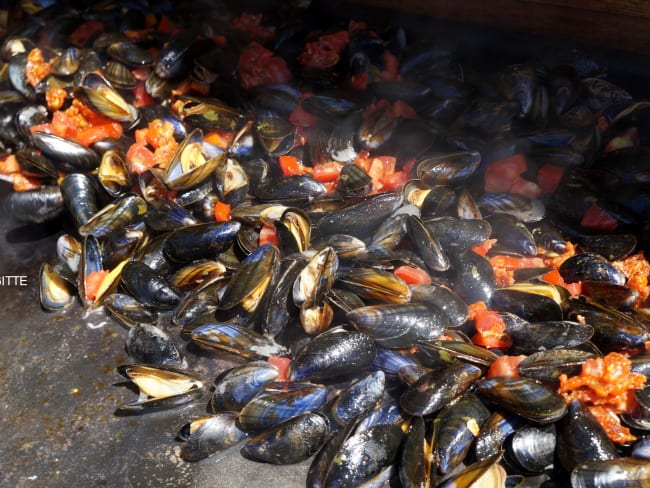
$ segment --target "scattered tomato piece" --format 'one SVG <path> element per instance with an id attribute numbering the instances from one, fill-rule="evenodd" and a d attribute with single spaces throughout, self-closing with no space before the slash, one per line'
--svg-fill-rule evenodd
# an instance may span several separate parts
<path id="1" fill-rule="evenodd" d="M 564 175 L 566 168 L 558 165 L 548 164 L 544 164 L 539 170 L 537 174 L 537 182 L 543 193 L 550 194 L 554 193 L 559 185 Z"/>
<path id="2" fill-rule="evenodd" d="M 646 301 L 650 295 L 650 288 L 648 285 L 648 277 L 650 274 L 650 264 L 645 258 L 643 252 L 629 256 L 623 260 L 612 261 L 612 265 L 624 273 L 627 279 L 626 284 L 627 287 L 637 291 L 639 295 L 637 306 L 641 306 Z"/>
<path id="3" fill-rule="evenodd" d="M 304 50 L 298 57 L 298 61 L 302 64 L 307 67 L 318 69 L 327 69 L 336 65 L 340 59 L 340 53 L 349 41 L 349 36 L 348 32 L 343 30 L 335 33 L 320 36 L 318 40 L 306 43 Z"/>
<path id="4" fill-rule="evenodd" d="M 93 301 L 96 297 L 98 292 L 105 277 L 109 275 L 109 270 L 102 270 L 100 271 L 95 271 L 88 274 L 85 279 L 85 293 L 88 300 Z"/>
<path id="5" fill-rule="evenodd" d="M 271 83 L 285 83 L 292 79 L 292 75 L 285 60 L 256 42 L 252 42 L 249 46 L 242 51 L 238 63 L 237 70 L 240 76 L 242 87 L 245 89 L 249 89 L 255 86 Z"/>
<path id="6" fill-rule="evenodd" d="M 558 390 L 565 398 L 569 402 L 576 398 L 581 400 L 588 406 L 597 406 L 609 410 L 610 414 L 632 413 L 638 404 L 634 394 L 634 390 L 644 388 L 646 381 L 645 375 L 630 372 L 631 361 L 625 355 L 615 352 L 611 352 L 605 356 L 591 359 L 583 363 L 581 373 L 569 378 L 565 373 L 559 376 L 560 386 Z M 601 423 L 614 442 L 618 442 L 618 434 L 609 431 L 608 426 Z"/>
<path id="7" fill-rule="evenodd" d="M 277 367 L 279 371 L 279 374 L 276 380 L 277 381 L 285 382 L 289 381 L 289 368 L 291 363 L 291 359 L 287 357 L 282 357 L 270 356 L 267 360 L 269 363 Z"/>
<path id="8" fill-rule="evenodd" d="M 489 368 L 486 374 L 487 379 L 498 376 L 515 377 L 520 377 L 518 370 L 518 365 L 528 356 L 522 355 L 515 356 L 507 355 L 503 355 L 496 359 Z"/>
<path id="9" fill-rule="evenodd" d="M 230 212 L 231 208 L 229 204 L 217 201 L 214 206 L 214 214 L 216 222 L 225 222 L 230 220 L 231 218 Z"/>
<path id="10" fill-rule="evenodd" d="M 605 232 L 613 232 L 618 226 L 618 222 L 615 217 L 605 210 L 598 206 L 595 202 L 592 201 L 582 218 L 580 225 L 583 227 L 594 230 Z"/>
<path id="11" fill-rule="evenodd" d="M 284 176 L 290 176 L 307 174 L 311 174 L 312 169 L 301 164 L 295 156 L 289 155 L 282 155 L 284 156 L 279 156 L 278 161 L 281 169 Z"/>
<path id="12" fill-rule="evenodd" d="M 313 178 L 318 181 L 322 183 L 331 182 L 335 182 L 338 180 L 343 164 L 338 162 L 332 161 L 332 162 L 316 164 L 313 167 Z"/>
<path id="13" fill-rule="evenodd" d="M 398 277 L 403 279 L 407 284 L 424 284 L 426 285 L 431 284 L 432 280 L 428 273 L 424 270 L 420 268 L 412 266 L 404 265 L 399 267 L 394 270 L 394 274 Z"/>
<path id="14" fill-rule="evenodd" d="M 471 339 L 474 344 L 488 348 L 508 348 L 512 343 L 511 337 L 507 336 L 505 323 L 498 312 L 490 311 L 483 302 L 478 302 L 470 306 L 470 319 L 473 319 L 476 333 Z"/>
<path id="15" fill-rule="evenodd" d="M 276 246 L 278 245 L 278 240 L 276 230 L 274 224 L 264 224 L 259 233 L 258 245 L 261 246 L 265 244 L 270 243 Z"/>

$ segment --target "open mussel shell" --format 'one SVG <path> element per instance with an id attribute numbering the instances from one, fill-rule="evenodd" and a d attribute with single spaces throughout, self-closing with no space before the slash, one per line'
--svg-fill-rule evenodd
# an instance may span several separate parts
<path id="1" fill-rule="evenodd" d="M 180 118 L 186 122 L 189 126 L 198 128 L 205 131 L 220 130 L 225 130 L 229 131 L 238 130 L 243 126 L 246 120 L 242 113 L 238 110 L 215 98 L 202 98 L 182 95 L 177 97 L 174 104 L 174 108 Z"/>
<path id="2" fill-rule="evenodd" d="M 252 330 L 233 324 L 223 324 L 216 323 L 199 326 L 192 331 L 191 337 L 194 342 L 203 348 L 209 350 L 225 351 L 237 355 L 252 359 L 264 359 L 273 356 L 281 356 L 286 354 L 286 349 L 282 346 L 276 343 L 271 337 L 260 334 Z"/>
<path id="3" fill-rule="evenodd" d="M 75 90 L 75 96 L 86 102 L 95 110 L 99 113 L 113 120 L 129 124 L 133 124 L 138 121 L 139 115 L 137 109 L 128 103 L 124 99 L 104 76 L 97 72 L 89 72 L 84 75 L 81 80 L 79 85 Z"/>
<path id="4" fill-rule="evenodd" d="M 438 486 L 442 488 L 506 488 L 507 484 L 507 472 L 499 462 L 501 458 L 501 453 L 497 453 L 489 458 L 478 461 L 468 466 L 458 473 L 452 476 Z"/>
<path id="5" fill-rule="evenodd" d="M 224 278 L 227 270 L 226 266 L 218 260 L 200 260 L 189 264 L 177 270 L 170 278 L 170 284 L 184 290 L 191 290 L 204 285 L 206 283 L 219 278 Z"/>
<path id="6" fill-rule="evenodd" d="M 40 269 L 39 278 L 39 294 L 41 306 L 46 310 L 51 311 L 55 311 L 64 309 L 75 302 L 74 276 L 67 266 L 61 261 L 57 259 L 44 262 Z"/>
<path id="7" fill-rule="evenodd" d="M 563 317 L 563 308 L 567 295 L 563 289 L 554 285 L 543 283 L 517 283 L 509 287 L 501 288 L 494 291 L 490 300 L 490 308 L 495 311 L 514 314 L 521 318 L 532 322 L 551 321 L 561 321 Z"/>
<path id="8" fill-rule="evenodd" d="M 411 298 L 411 291 L 405 281 L 390 272 L 368 267 L 355 267 L 340 270 L 339 281 L 362 298 L 372 301 L 397 304 L 409 302 Z"/>
<path id="9" fill-rule="evenodd" d="M 117 150 L 108 150 L 102 156 L 97 175 L 98 180 L 101 185 L 108 194 L 114 197 L 121 195 L 129 191 L 133 185 L 132 179 L 129 171 L 128 171 L 124 157 Z"/>
<path id="10" fill-rule="evenodd" d="M 190 462 L 199 461 L 233 446 L 247 437 L 247 433 L 240 429 L 237 422 L 238 415 L 234 412 L 222 412 L 216 414 L 195 419 L 182 427 L 178 436 L 187 442 L 181 449 L 180 457 L 184 460 Z"/>
<path id="11" fill-rule="evenodd" d="M 341 169 L 338 182 L 337 189 L 345 195 L 352 196 L 363 196 L 368 194 L 372 189 L 372 178 L 364 169 L 357 165 L 352 163 L 346 163 Z"/>
<path id="12" fill-rule="evenodd" d="M 182 327 L 182 333 L 191 333 L 192 330 L 200 325 L 208 324 L 214 322 L 215 313 L 217 310 L 221 294 L 227 282 L 224 276 L 219 276 L 207 281 L 206 283 L 186 293 L 174 310 L 172 317 L 172 324 Z"/>
<path id="13" fill-rule="evenodd" d="M 220 301 L 220 309 L 229 310 L 239 305 L 248 312 L 254 312 L 279 268 L 279 251 L 273 244 L 266 244 L 259 247 L 243 261 L 232 277 Z"/>
<path id="14" fill-rule="evenodd" d="M 88 236 L 84 238 L 79 265 L 77 286 L 81 300 L 85 307 L 92 307 L 101 304 L 104 298 L 113 292 L 119 286 L 122 271 L 127 263 L 126 260 L 120 263 L 106 274 L 101 280 L 99 287 L 91 294 L 87 293 L 87 280 L 96 273 L 101 273 L 105 271 L 103 263 L 101 245 L 97 238 L 93 236 Z"/>
<path id="15" fill-rule="evenodd" d="M 202 130 L 194 129 L 179 145 L 172 157 L 163 175 L 163 181 L 168 188 L 178 190 L 185 190 L 201 183 L 212 174 L 226 154 L 221 149 L 204 141 Z"/>
<path id="16" fill-rule="evenodd" d="M 236 158 L 229 157 L 217 158 L 218 162 L 214 172 L 214 186 L 220 200 L 233 206 L 235 206 L 245 200 L 249 190 L 249 177 L 245 168 Z"/>
<path id="17" fill-rule="evenodd" d="M 140 390 L 140 395 L 137 400 L 123 404 L 117 407 L 116 414 L 122 415 L 139 414 L 157 410 L 173 408 L 190 402 L 200 397 L 203 393 L 204 383 L 190 372 L 170 366 L 135 364 L 118 366 L 118 371 L 121 375 L 134 382 Z"/>
<path id="18" fill-rule="evenodd" d="M 151 364 L 157 364 L 173 366 L 185 369 L 187 366 L 187 362 L 183 357 L 178 348 L 168 334 L 158 327 L 148 324 L 140 324 L 129 329 L 125 347 L 127 353 L 136 363 Z"/>
<path id="19" fill-rule="evenodd" d="M 107 80 L 111 82 L 116 88 L 123 90 L 130 90 L 136 87 L 138 82 L 128 67 L 124 64 L 110 59 L 106 64 L 103 70 L 103 73 Z"/>
<path id="20" fill-rule="evenodd" d="M 338 257 L 332 248 L 327 247 L 314 255 L 299 274 L 294 283 L 292 292 L 293 300 L 295 305 L 304 309 L 316 306 L 320 306 L 335 281 L 338 267 Z"/>
<path id="21" fill-rule="evenodd" d="M 241 410 L 239 416 L 239 425 L 247 431 L 258 432 L 277 426 L 285 421 L 304 413 L 318 410 L 325 404 L 327 397 L 327 388 L 322 385 L 293 382 L 287 387 L 280 385 L 277 389 L 270 386 L 260 394 L 249 401 Z"/>
<path id="22" fill-rule="evenodd" d="M 566 401 L 558 392 L 541 383 L 528 378 L 494 377 L 479 381 L 476 386 L 476 390 L 479 395 L 509 411 L 513 412 L 533 422 L 543 424 L 553 422 L 563 417 L 567 411 Z"/>
<path id="23" fill-rule="evenodd" d="M 287 208 L 283 213 L 279 220 L 275 221 L 275 225 L 278 242 L 278 246 L 283 255 L 286 256 L 298 252 L 302 252 L 309 248 L 311 240 L 311 222 L 307 214 L 299 208 Z"/>
<path id="24" fill-rule="evenodd" d="M 287 118 L 281 116 L 267 111 L 263 111 L 258 114 L 254 127 L 257 138 L 265 152 L 270 156 L 280 156 L 288 153 L 293 148 L 295 141 L 294 127 Z"/>
<path id="25" fill-rule="evenodd" d="M 308 458 L 319 450 L 327 439 L 330 432 L 329 423 L 326 417 L 316 412 L 309 412 L 297 416 L 286 421 L 249 439 L 240 451 L 245 458 L 258 461 L 281 465 L 298 463 Z"/>

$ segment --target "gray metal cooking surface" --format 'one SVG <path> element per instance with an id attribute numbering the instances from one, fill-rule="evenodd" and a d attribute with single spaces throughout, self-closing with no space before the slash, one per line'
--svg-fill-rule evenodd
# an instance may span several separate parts
<path id="1" fill-rule="evenodd" d="M 123 349 L 127 331 L 101 310 L 86 312 L 78 305 L 60 313 L 46 313 L 40 309 L 38 297 L 38 270 L 43 260 L 53 255 L 57 233 L 48 234 L 47 229 L 61 229 L 58 222 L 44 228 L 19 225 L 1 216 L 0 221 L 0 275 L 4 277 L 0 290 L 0 425 L 3 439 L 0 454 L 0 486 L 7 487 L 228 487 L 291 488 L 304 486 L 309 461 L 293 466 L 272 466 L 246 461 L 236 449 L 219 459 L 209 458 L 197 463 L 186 463 L 178 456 L 182 443 L 175 439 L 178 430 L 186 422 L 206 413 L 208 394 L 192 405 L 173 410 L 128 417 L 114 416 L 114 410 L 121 403 L 133 400 L 138 396 L 115 370 L 118 365 L 131 362 Z M 197 369 L 207 383 L 212 382 L 217 372 L 227 364 L 205 357 L 198 359 Z"/>

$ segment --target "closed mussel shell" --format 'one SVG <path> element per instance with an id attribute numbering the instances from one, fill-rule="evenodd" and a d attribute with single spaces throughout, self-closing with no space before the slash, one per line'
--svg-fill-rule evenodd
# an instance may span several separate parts
<path id="1" fill-rule="evenodd" d="M 336 328 L 320 333 L 299 351 L 291 363 L 290 370 L 290 377 L 291 381 L 320 380 L 355 374 L 371 365 L 376 357 L 376 347 L 374 341 L 365 334 L 357 332 L 350 332 L 340 328 Z"/>
<path id="2" fill-rule="evenodd" d="M 320 449 L 329 435 L 329 424 L 326 417 L 318 413 L 308 412 L 297 416 L 286 421 L 275 427 L 261 433 L 250 439 L 240 451 L 245 458 L 269 463 L 282 465 L 298 463 L 308 458 Z"/>
<path id="3" fill-rule="evenodd" d="M 276 367 L 265 361 L 252 361 L 244 365 L 228 370 L 219 376 L 215 381 L 215 388 L 212 396 L 210 405 L 213 411 L 239 411 L 254 397 L 259 393 L 268 385 L 277 379 L 279 373 Z"/>
<path id="4" fill-rule="evenodd" d="M 165 255 L 172 261 L 183 263 L 188 263 L 200 259 L 213 259 L 221 252 L 230 246 L 241 227 L 240 223 L 236 221 L 222 223 L 212 222 L 183 226 L 172 232 L 167 238 L 164 245 Z"/>
<path id="5" fill-rule="evenodd" d="M 57 185 L 48 185 L 35 190 L 29 190 L 22 192 L 15 192 L 11 193 L 4 198 L 2 208 L 3 214 L 11 218 L 17 222 L 28 223 L 42 223 L 56 218 L 64 211 L 65 207 L 60 187 Z"/>
<path id="6" fill-rule="evenodd" d="M 567 415 L 557 423 L 557 459 L 566 470 L 570 471 L 578 465 L 587 462 L 602 461 L 618 457 L 618 452 L 615 445 L 609 438 L 603 427 L 586 406 L 579 399 L 574 399 L 569 403 Z"/>
<path id="7" fill-rule="evenodd" d="M 624 285 L 626 281 L 625 275 L 602 256 L 594 253 L 585 252 L 574 255 L 563 262 L 559 269 L 561 275 L 565 282 L 570 283 L 581 281 L 604 281 L 613 283 L 619 285 Z"/>
<path id="8" fill-rule="evenodd" d="M 88 172 L 96 169 L 100 162 L 100 158 L 96 152 L 74 141 L 57 136 L 53 134 L 42 132 L 34 132 L 32 135 L 34 145 L 44 153 L 48 157 L 57 162 L 57 167 L 68 172 Z"/>
<path id="9" fill-rule="evenodd" d="M 439 424 L 434 444 L 434 455 L 438 462 L 438 470 L 443 474 L 449 473 L 461 463 L 467 454 L 474 440 L 479 434 L 481 426 L 491 413 L 477 396 L 472 393 L 465 393 L 453 403 L 444 408 L 436 417 L 435 422 Z"/>
<path id="10" fill-rule="evenodd" d="M 449 259 L 440 243 L 434 235 L 429 231 L 420 218 L 410 215 L 406 219 L 407 234 L 413 246 L 426 265 L 429 270 L 436 272 L 442 272 L 448 270 L 450 266 Z"/>
<path id="11" fill-rule="evenodd" d="M 237 414 L 234 412 L 224 412 L 196 419 L 182 427 L 179 436 L 187 442 L 181 449 L 180 455 L 183 460 L 191 462 L 199 461 L 228 448 L 234 445 L 247 436 L 245 432 L 238 427 L 237 420 Z"/>
<path id="12" fill-rule="evenodd" d="M 450 327 L 458 327 L 465 323 L 468 317 L 468 306 L 457 294 L 450 289 L 444 286 L 432 285 L 411 285 L 412 299 L 412 303 L 428 303 L 436 306 L 444 312 L 450 318 Z"/>
<path id="13" fill-rule="evenodd" d="M 569 377 L 580 374 L 582 363 L 597 356 L 592 352 L 584 351 L 576 349 L 554 349 L 552 350 L 541 350 L 533 353 L 528 356 L 519 363 L 518 370 L 519 374 L 545 383 L 558 383 L 560 374 L 565 374 Z"/>
<path id="14" fill-rule="evenodd" d="M 132 359 L 138 363 L 168 365 L 183 368 L 187 368 L 187 363 L 180 352 L 178 348 L 168 334 L 161 329 L 153 325 L 147 324 L 142 324 L 131 328 L 128 334 L 125 347 L 127 353 Z"/>
<path id="15" fill-rule="evenodd" d="M 428 304 L 415 304 L 407 303 L 405 304 L 369 306 L 354 309 L 346 314 L 347 319 L 357 330 L 370 336 L 380 346 L 390 348 L 407 348 L 421 341 L 429 341 L 434 340 L 442 334 L 452 323 L 446 313 L 434 305 Z"/>
<path id="16" fill-rule="evenodd" d="M 422 376 L 403 393 L 400 399 L 400 405 L 405 412 L 411 415 L 428 415 L 441 409 L 472 385 L 482 374 L 482 370 L 478 367 L 458 361 L 453 363 L 442 371 L 435 370 Z"/>
<path id="17" fill-rule="evenodd" d="M 650 481 L 650 464 L 647 460 L 630 457 L 619 457 L 614 459 L 582 463 L 574 468 L 571 473 L 571 485 L 577 487 L 594 488 L 603 486 L 618 486 L 625 487 L 642 486 Z"/>
<path id="18" fill-rule="evenodd" d="M 513 412 L 531 421 L 542 424 L 553 422 L 563 417 L 567 411 L 566 401 L 559 393 L 541 383 L 528 378 L 494 377 L 495 378 L 481 380 L 477 384 L 476 390 L 479 395 L 509 411 Z"/>
<path id="19" fill-rule="evenodd" d="M 98 211 L 97 200 L 97 186 L 95 180 L 89 176 L 83 173 L 71 173 L 64 178 L 60 184 L 63 197 L 66 207 L 71 214 L 77 227 L 79 227 L 87 223 Z"/>
<path id="20" fill-rule="evenodd" d="M 364 376 L 360 379 L 354 382 L 338 395 L 332 404 L 331 411 L 333 417 L 339 425 L 344 425 L 354 418 L 367 412 L 374 408 L 381 399 L 384 393 L 385 381 L 385 375 L 383 371 L 375 371 Z"/>
<path id="21" fill-rule="evenodd" d="M 241 427 L 249 432 L 258 432 L 276 426 L 289 419 L 304 413 L 318 410 L 325 403 L 327 396 L 327 390 L 324 386 L 308 383 L 298 383 L 294 382 L 287 388 L 281 387 L 277 389 L 270 387 L 260 394 L 252 399 L 241 409 L 238 420 Z"/>
<path id="22" fill-rule="evenodd" d="M 281 356 L 287 353 L 285 348 L 274 341 L 271 337 L 260 334 L 252 330 L 233 324 L 225 324 L 214 323 L 199 326 L 192 331 L 191 337 L 193 341 L 203 348 L 210 350 L 225 351 L 237 355 L 253 359 L 263 359 L 273 356 Z"/>
<path id="23" fill-rule="evenodd" d="M 577 347 L 589 340 L 593 334 L 593 327 L 588 324 L 569 321 L 549 321 L 537 322 L 507 321 L 506 326 L 506 331 L 513 341 L 513 353 L 528 354 L 538 351 Z"/>
<path id="24" fill-rule="evenodd" d="M 516 472 L 526 475 L 530 475 L 541 474 L 547 468 L 553 464 L 556 450 L 556 434 L 555 423 L 550 425 L 525 427 L 516 431 L 506 442 L 504 458 L 504 462 Z"/>
<path id="25" fill-rule="evenodd" d="M 479 152 L 475 151 L 463 151 L 454 153 L 428 156 L 418 162 L 416 168 L 417 177 L 421 179 L 424 184 L 430 187 L 439 184 L 448 184 L 453 185 L 464 181 L 471 177 L 476 171 L 480 165 L 481 161 L 481 156 Z"/>
<path id="26" fill-rule="evenodd" d="M 121 282 L 131 295 L 144 304 L 154 308 L 171 310 L 178 305 L 182 297 L 180 291 L 176 288 L 169 284 L 169 282 L 144 263 L 136 261 L 127 262 L 122 271 Z"/>
<path id="27" fill-rule="evenodd" d="M 496 289 L 492 295 L 490 301 L 490 308 L 495 311 L 514 314 L 528 321 L 561 321 L 563 317 L 562 305 L 564 296 L 560 289 L 554 285 L 544 284 L 540 285 L 534 284 L 517 284 L 510 287 Z"/>

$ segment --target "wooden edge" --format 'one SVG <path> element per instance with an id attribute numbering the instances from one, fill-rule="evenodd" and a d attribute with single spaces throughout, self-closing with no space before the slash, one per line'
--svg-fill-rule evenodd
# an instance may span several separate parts
<path id="1" fill-rule="evenodd" d="M 522 0 L 460 0 L 456 1 L 442 0 L 402 0 L 399 4 L 399 10 L 430 16 L 437 19 L 444 19 L 467 23 L 471 23 L 515 30 L 531 34 L 578 42 L 591 45 L 623 50 L 641 54 L 650 54 L 650 21 L 641 17 L 623 15 L 566 6 L 551 5 Z M 396 9 L 396 2 L 389 0 L 352 0 L 356 3 L 391 9 Z"/>

